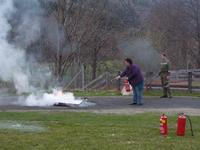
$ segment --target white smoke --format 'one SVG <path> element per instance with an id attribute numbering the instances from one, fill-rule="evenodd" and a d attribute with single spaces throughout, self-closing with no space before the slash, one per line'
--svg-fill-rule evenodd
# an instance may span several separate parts
<path id="1" fill-rule="evenodd" d="M 10 82 L 14 82 L 15 86 L 16 90 L 17 88 L 18 93 L 28 92 L 30 90 L 28 78 L 26 74 L 26 68 L 25 63 L 26 65 L 25 55 L 24 51 L 9 43 L 7 39 L 9 31 L 11 30 L 11 27 L 8 21 L 11 16 L 11 14 L 15 12 L 15 9 L 12 0 L 0 0 L 0 29 L 1 27 L 0 34 L 0 79 L 7 82 L 10 81 Z"/>
<path id="2" fill-rule="evenodd" d="M 38 96 L 34 94 L 32 94 L 24 101 L 18 102 L 22 105 L 29 106 L 37 106 L 41 107 L 52 106 L 57 103 L 62 103 L 70 105 L 70 104 L 73 105 L 79 105 L 84 101 L 80 99 L 75 99 L 74 95 L 72 94 L 74 93 L 63 93 L 62 91 L 55 89 L 54 88 L 53 93 L 45 93 L 41 96 L 42 95 L 38 95 Z"/>
<path id="3" fill-rule="evenodd" d="M 40 6 L 40 4 L 38 0 L 13 0 L 17 6 L 17 15 L 15 15 L 16 19 L 18 19 L 20 20 L 17 27 L 16 27 L 15 31 L 17 34 L 14 40 L 15 40 L 15 43 L 18 44 L 25 49 L 30 45 L 39 39 L 41 35 L 41 23 L 43 11 Z"/>
<path id="4" fill-rule="evenodd" d="M 146 39 L 137 39 L 131 40 L 131 39 L 126 41 L 122 41 L 119 45 L 120 48 L 124 50 L 124 53 L 126 57 L 130 57 L 133 58 L 134 62 L 134 63 L 138 63 L 142 68 L 145 72 L 153 72 L 157 73 L 159 70 L 160 60 L 160 56 L 158 52 L 154 49 L 150 40 Z"/>
<path id="5" fill-rule="evenodd" d="M 40 31 L 41 27 L 40 25 L 42 12 L 40 8 L 37 0 L 29 0 L 31 1 L 23 0 L 0 0 L 0 61 L 0 80 L 7 82 L 13 82 L 18 93 L 33 92 L 33 87 L 28 83 L 30 83 L 29 79 L 31 78 L 32 80 L 36 78 L 41 80 L 40 83 L 47 77 L 52 76 L 49 73 L 48 69 L 45 69 L 44 65 L 37 64 L 37 62 L 34 63 L 30 60 L 26 62 L 26 53 L 24 49 L 26 49 L 40 37 Z M 81 104 L 84 100 L 75 99 L 73 93 L 62 93 L 61 90 L 54 90 L 52 94 L 47 93 L 41 94 L 35 93 L 37 94 L 32 94 L 26 98 L 18 101 L 18 104 L 28 106 L 51 106 L 57 103 L 63 103 L 77 105 Z M 9 34 L 12 30 L 12 26 L 10 24 L 10 20 L 14 21 L 13 20 L 14 18 L 17 23 L 15 27 L 15 31 L 16 35 L 13 38 L 12 44 L 8 41 Z M 31 69 L 33 73 L 30 73 L 30 64 L 32 65 Z M 41 70 L 46 71 L 41 74 L 40 67 L 42 67 Z M 37 69 L 33 69 L 35 65 Z M 16 5 L 19 7 L 15 8 L 15 6 Z M 18 17 L 17 19 L 14 17 Z M 42 76 L 41 78 L 38 76 Z"/>

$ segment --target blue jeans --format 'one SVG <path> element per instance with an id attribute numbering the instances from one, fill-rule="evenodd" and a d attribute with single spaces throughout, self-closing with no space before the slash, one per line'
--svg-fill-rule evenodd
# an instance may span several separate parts
<path id="1" fill-rule="evenodd" d="M 133 102 L 139 104 L 143 104 L 143 95 L 144 85 L 144 81 L 143 81 L 138 84 L 134 86 L 133 87 L 133 93 L 134 91 L 133 96 L 134 94 L 133 98 Z"/>

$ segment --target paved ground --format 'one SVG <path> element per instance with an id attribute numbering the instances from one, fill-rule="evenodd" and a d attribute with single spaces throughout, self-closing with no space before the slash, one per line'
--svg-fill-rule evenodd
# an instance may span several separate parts
<path id="1" fill-rule="evenodd" d="M 89 98 L 89 101 L 92 102 L 96 103 L 96 106 L 85 108 L 79 108 L 57 107 L 26 107 L 18 106 L 14 104 L 13 103 L 17 101 L 17 97 L 5 96 L 4 97 L 0 97 L 0 111 L 53 111 L 66 111 L 87 112 L 104 113 L 125 114 L 131 114 L 149 112 L 160 112 L 169 113 L 167 114 L 175 113 L 184 112 L 191 115 L 199 115 L 200 117 L 200 98 L 181 97 L 177 97 L 170 99 L 160 99 L 155 97 L 149 98 L 145 98 L 145 104 L 142 106 L 132 106 L 128 105 L 133 101 L 131 101 L 132 97 L 93 97 Z"/>
<path id="2" fill-rule="evenodd" d="M 103 113 L 108 113 L 127 114 L 137 113 L 150 112 L 155 112 L 174 113 L 178 113 L 183 112 L 194 115 L 200 115 L 200 98 L 178 97 L 171 99 L 162 99 L 154 97 L 155 98 L 145 98 L 145 104 L 142 106 L 132 106 L 128 105 L 131 103 L 131 97 L 119 98 L 120 97 L 116 98 L 115 97 L 105 100 L 101 101 L 101 99 L 96 97 L 94 101 L 97 101 L 97 105 L 95 110 L 94 111 L 94 112 Z"/>

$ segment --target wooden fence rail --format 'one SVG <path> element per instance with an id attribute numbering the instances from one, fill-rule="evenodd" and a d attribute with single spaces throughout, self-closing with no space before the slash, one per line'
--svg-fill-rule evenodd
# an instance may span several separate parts
<path id="1" fill-rule="evenodd" d="M 188 90 L 190 92 L 196 91 L 200 91 L 200 69 L 192 69 L 190 70 L 186 70 L 170 71 L 170 84 L 172 88 L 177 89 Z M 156 78 L 146 76 L 145 82 L 146 80 L 146 85 L 147 89 L 150 88 L 161 88 L 161 85 L 159 76 L 154 77 Z M 151 82 L 148 81 L 151 80 Z"/>

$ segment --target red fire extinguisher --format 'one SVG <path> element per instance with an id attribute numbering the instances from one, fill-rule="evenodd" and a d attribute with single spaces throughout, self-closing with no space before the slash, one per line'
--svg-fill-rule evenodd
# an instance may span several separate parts
<path id="1" fill-rule="evenodd" d="M 129 80 L 124 80 L 124 84 L 126 92 L 130 92 L 131 90 L 130 85 L 128 81 Z"/>
<path id="2" fill-rule="evenodd" d="M 162 116 L 161 114 L 160 121 L 160 134 L 163 135 L 167 135 L 168 133 L 168 128 L 167 117 L 164 113 Z"/>
<path id="3" fill-rule="evenodd" d="M 185 115 L 184 114 L 180 114 L 178 115 L 177 126 L 177 130 L 176 134 L 179 136 L 184 136 L 185 135 L 186 123 L 186 119 L 187 119 Z"/>
<path id="4" fill-rule="evenodd" d="M 177 131 L 176 132 L 177 136 L 185 136 L 186 130 L 186 128 L 187 118 L 190 124 L 192 136 L 194 136 L 193 132 L 192 123 L 190 117 L 186 115 L 183 113 L 182 113 L 178 115 L 177 126 Z"/>

